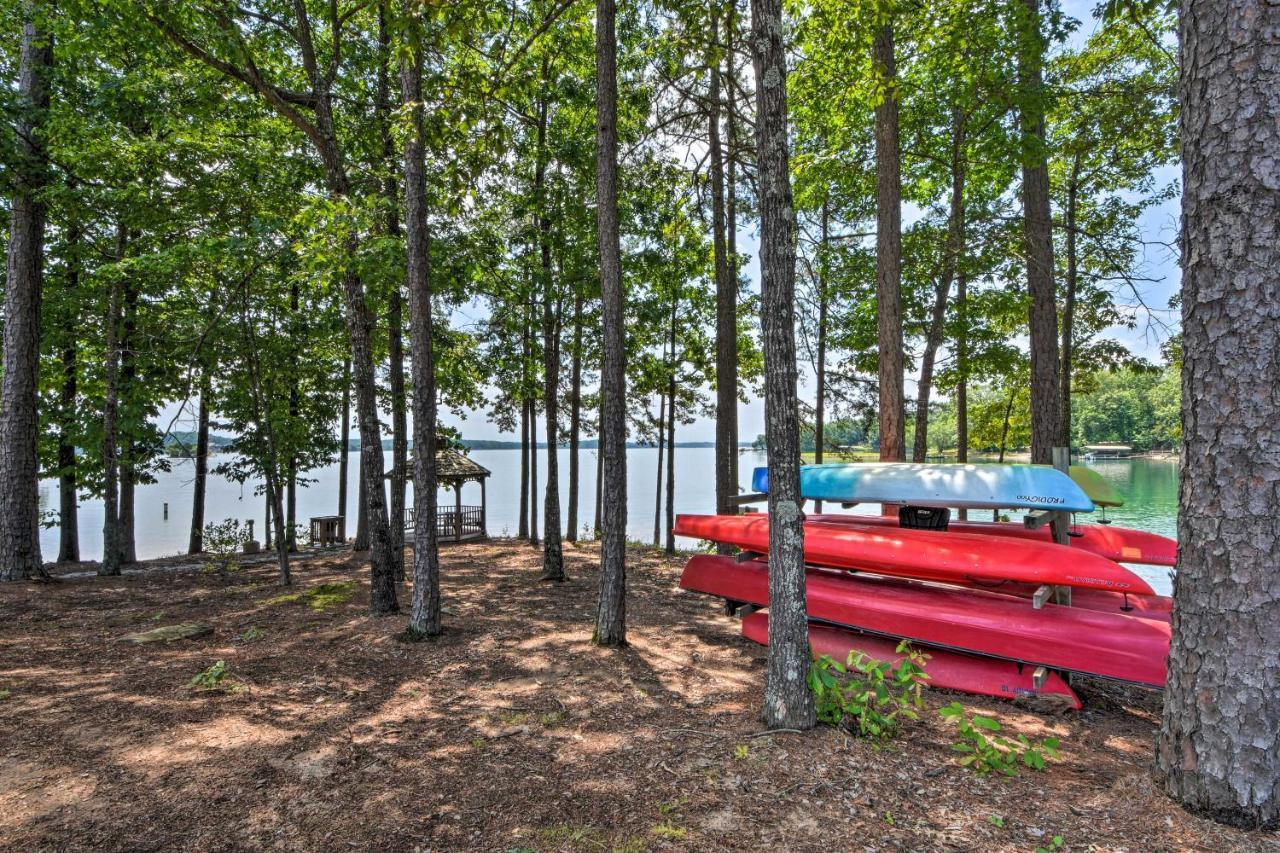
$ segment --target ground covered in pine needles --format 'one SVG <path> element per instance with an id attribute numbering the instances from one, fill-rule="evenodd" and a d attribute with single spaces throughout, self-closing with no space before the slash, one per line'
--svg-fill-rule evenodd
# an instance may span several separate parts
<path id="1" fill-rule="evenodd" d="M 1054 715 L 934 690 L 922 719 L 881 748 L 829 728 L 806 734 L 763 734 L 758 723 L 765 650 L 745 640 L 714 600 L 677 590 L 680 560 L 637 549 L 628 582 L 631 647 L 613 652 L 590 645 L 597 581 L 594 547 L 567 550 L 568 583 L 538 583 L 539 554 L 527 545 L 504 540 L 442 549 L 447 635 L 414 645 L 396 640 L 405 618 L 368 616 L 368 567 L 358 556 L 330 555 L 296 563 L 294 588 L 279 588 L 269 563 L 228 571 L 173 570 L 0 587 L 0 847 L 15 850 L 344 850 L 809 850 L 1280 850 L 1280 834 L 1230 830 L 1182 812 L 1163 797 L 1147 771 L 1158 720 L 1158 696 L 1101 685 L 1085 688 L 1086 712 Z M 956 699 L 1031 737 L 1060 736 L 1063 756 L 1041 773 L 1025 771 L 1015 778 L 980 777 L 954 763 L 954 729 L 935 709 Z M 122 638 L 176 625 L 195 637 L 139 644 Z"/>

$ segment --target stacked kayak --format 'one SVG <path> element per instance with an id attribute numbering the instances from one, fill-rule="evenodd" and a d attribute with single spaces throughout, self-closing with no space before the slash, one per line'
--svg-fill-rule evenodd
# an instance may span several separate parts
<path id="1" fill-rule="evenodd" d="M 916 641 L 929 646 L 1000 658 L 1018 663 L 1163 687 L 1171 625 L 1164 621 L 1051 604 L 1035 610 L 1027 601 L 1003 594 L 886 577 L 866 578 L 823 569 L 810 569 L 807 576 L 807 601 L 809 618 L 874 634 Z M 681 587 L 729 600 L 764 607 L 768 605 L 768 566 L 760 561 L 739 562 L 734 557 L 701 555 L 691 558 L 683 571 Z"/>
<path id="2" fill-rule="evenodd" d="M 1177 544 L 1161 536 L 1107 525 L 1073 523 L 1067 545 L 1056 543 L 1049 528 L 1001 522 L 946 524 L 943 509 L 920 509 L 919 515 L 942 513 L 944 524 L 936 529 L 915 528 L 917 516 L 809 515 L 803 525 L 810 641 L 815 655 L 829 654 L 843 661 L 853 650 L 881 660 L 896 660 L 896 642 L 905 638 L 931 656 L 926 671 L 933 685 L 991 696 L 1054 695 L 1079 708 L 1064 674 L 1079 673 L 1155 687 L 1164 686 L 1172 603 L 1121 562 L 1173 566 Z M 1086 512 L 1094 503 L 1067 474 L 1043 466 L 882 464 L 801 466 L 801 497 L 844 503 L 886 503 L 925 508 L 956 507 Z M 685 566 L 681 587 L 754 607 L 768 606 L 769 517 L 763 514 L 677 516 L 676 534 L 732 546 L 743 552 L 739 557 L 696 556 Z M 743 620 L 743 636 L 767 643 L 767 614 L 754 613 Z M 758 491 L 768 491 L 768 470 L 758 468 L 752 482 Z M 1054 588 L 1070 590 L 1070 606 L 1049 602 Z"/>

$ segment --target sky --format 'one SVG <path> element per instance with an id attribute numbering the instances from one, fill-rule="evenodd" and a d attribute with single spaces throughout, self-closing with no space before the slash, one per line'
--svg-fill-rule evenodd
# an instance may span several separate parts
<path id="1" fill-rule="evenodd" d="M 1113 327 L 1104 334 L 1121 342 L 1137 355 L 1158 363 L 1161 344 L 1175 331 L 1178 321 L 1177 312 L 1168 310 L 1169 299 L 1177 291 L 1180 279 L 1176 256 L 1160 243 L 1176 244 L 1179 201 L 1175 198 L 1147 210 L 1140 222 L 1144 239 L 1151 244 L 1146 251 L 1142 276 L 1159 281 L 1143 285 L 1142 302 L 1152 310 L 1141 310 L 1133 294 L 1120 293 L 1118 302 L 1131 308 L 1136 328 Z M 483 411 L 468 412 L 463 417 L 441 410 L 440 419 L 444 425 L 458 429 L 464 438 L 518 440 L 518 434 L 501 432 Z M 1082 44 L 1099 25 L 1091 15 L 1097 0 L 1062 0 L 1063 12 L 1082 23 L 1067 41 L 1070 48 Z M 753 222 L 738 233 L 738 248 L 748 258 L 742 269 L 752 292 L 759 292 L 758 235 Z M 753 398 L 739 408 L 739 434 L 742 441 L 749 442 L 764 431 L 763 400 Z M 714 441 L 714 419 L 699 416 L 693 424 L 679 426 L 677 441 Z M 475 328 L 487 313 L 480 303 L 459 307 L 450 320 L 458 328 Z M 179 416 L 180 404 L 174 403 L 162 410 L 160 424 L 163 429 L 177 415 L 176 430 L 191 428 L 183 424 L 195 420 L 185 412 Z M 801 375 L 800 396 L 811 400 L 813 396 L 812 377 Z M 1159 183 L 1165 184 L 1177 179 L 1178 169 L 1172 166 L 1158 173 Z M 905 388 L 909 398 L 914 395 L 915 376 L 908 375 Z M 904 224 L 910 224 L 909 211 L 904 213 Z M 357 435 L 353 422 L 352 436 Z"/>

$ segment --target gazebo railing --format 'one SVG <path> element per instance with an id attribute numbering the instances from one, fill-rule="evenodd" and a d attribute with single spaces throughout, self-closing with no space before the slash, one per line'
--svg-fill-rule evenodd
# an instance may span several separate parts
<path id="1" fill-rule="evenodd" d="M 435 526 L 438 539 L 446 540 L 484 534 L 485 530 L 484 508 L 480 506 L 463 505 L 459 508 L 454 506 L 438 506 L 436 510 Z M 416 530 L 417 520 L 415 507 L 410 507 L 405 509 L 405 532 L 412 532 Z"/>

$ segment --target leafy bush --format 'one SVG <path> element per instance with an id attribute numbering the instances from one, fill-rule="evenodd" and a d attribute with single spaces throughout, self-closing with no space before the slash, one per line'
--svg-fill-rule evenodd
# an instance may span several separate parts
<path id="1" fill-rule="evenodd" d="M 818 721 L 844 728 L 860 736 L 881 739 L 893 737 L 898 731 L 901 719 L 919 719 L 916 710 L 922 706 L 921 691 L 928 676 L 922 670 L 929 657 L 913 649 L 904 640 L 896 651 L 904 656 L 898 665 L 875 660 L 859 652 L 851 651 L 844 665 L 825 654 L 814 662 L 809 672 L 808 683 L 815 696 Z"/>
<path id="2" fill-rule="evenodd" d="M 235 562 L 237 554 L 241 551 L 248 537 L 247 530 L 242 528 L 238 519 L 224 519 L 220 524 L 210 523 L 205 526 L 203 533 L 204 548 L 210 559 L 208 566 L 212 569 L 228 570 Z"/>
<path id="3" fill-rule="evenodd" d="M 1000 722 L 992 718 L 980 715 L 969 716 L 960 702 L 953 702 L 938 710 L 941 715 L 957 723 L 962 740 L 953 745 L 954 750 L 964 754 L 958 761 L 963 766 L 968 766 L 983 775 L 996 771 L 1008 776 L 1017 776 L 1019 763 L 1033 770 L 1044 770 L 1046 757 L 1057 759 L 1059 738 L 1047 738 L 1036 744 L 1020 733 L 1011 739 L 1001 734 L 1003 728 Z"/>
<path id="4" fill-rule="evenodd" d="M 229 681 L 230 668 L 223 659 L 218 661 L 194 676 L 188 685 L 191 689 L 199 691 L 214 691 L 233 692 L 240 689 L 240 685 L 233 681 Z"/>

